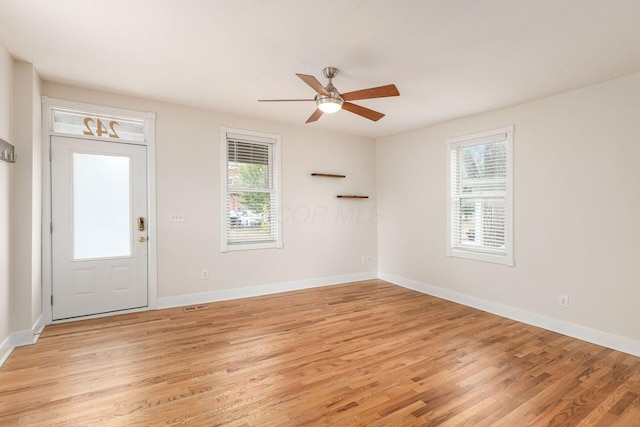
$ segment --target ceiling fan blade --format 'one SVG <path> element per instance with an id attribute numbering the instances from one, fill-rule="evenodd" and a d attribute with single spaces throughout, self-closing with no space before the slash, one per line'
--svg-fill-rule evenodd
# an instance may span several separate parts
<path id="1" fill-rule="evenodd" d="M 388 85 L 361 90 L 349 92 L 341 95 L 344 100 L 347 101 L 385 97 L 399 96 L 399 92 L 394 84 Z"/>
<path id="2" fill-rule="evenodd" d="M 313 114 L 309 117 L 305 123 L 308 123 L 317 121 L 323 113 L 320 109 L 316 109 Z"/>
<path id="3" fill-rule="evenodd" d="M 322 85 L 314 76 L 296 73 L 297 76 L 311 87 L 318 93 L 327 96 L 329 96 L 329 94 L 325 88 Z"/>
<path id="4" fill-rule="evenodd" d="M 282 102 L 301 101 L 314 101 L 314 99 L 259 99 L 258 102 Z"/>
<path id="5" fill-rule="evenodd" d="M 377 121 L 386 115 L 376 111 L 368 109 L 364 107 L 348 102 L 343 102 L 342 108 L 356 114 L 371 120 L 373 121 Z"/>

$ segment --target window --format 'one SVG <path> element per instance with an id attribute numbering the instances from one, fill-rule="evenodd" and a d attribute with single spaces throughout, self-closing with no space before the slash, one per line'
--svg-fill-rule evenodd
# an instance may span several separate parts
<path id="1" fill-rule="evenodd" d="M 221 127 L 222 187 L 222 206 L 223 210 L 222 239 L 221 249 L 223 252 L 235 250 L 273 248 L 282 248 L 280 221 L 280 135 L 239 130 Z"/>
<path id="2" fill-rule="evenodd" d="M 51 108 L 51 130 L 56 133 L 69 134 L 87 136 L 113 140 L 126 141 L 143 142 L 147 140 L 145 131 L 146 123 L 144 118 L 125 117 L 117 115 L 99 114 L 83 111 L 78 111 L 70 109 L 56 108 Z"/>
<path id="3" fill-rule="evenodd" d="M 512 177 L 513 125 L 503 128 L 471 135 L 448 139 L 449 175 L 448 230 L 448 256 L 460 257 L 509 265 L 513 265 L 512 198 Z"/>

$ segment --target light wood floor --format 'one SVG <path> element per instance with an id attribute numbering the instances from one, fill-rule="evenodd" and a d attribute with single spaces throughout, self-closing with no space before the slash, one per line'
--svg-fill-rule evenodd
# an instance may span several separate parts
<path id="1" fill-rule="evenodd" d="M 158 425 L 239 426 L 387 426 L 404 425 L 437 426 L 556 426 L 599 425 L 640 426 L 640 358 L 611 350 L 374 280 L 276 295 L 209 304 L 209 310 L 186 313 L 178 308 L 48 326 L 36 345 L 17 348 L 0 369 L 0 426 L 154 426 Z"/>

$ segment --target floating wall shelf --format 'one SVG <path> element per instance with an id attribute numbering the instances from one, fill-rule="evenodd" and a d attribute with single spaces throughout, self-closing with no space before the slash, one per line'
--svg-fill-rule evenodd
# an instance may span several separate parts
<path id="1" fill-rule="evenodd" d="M 316 173 L 311 173 L 312 176 L 322 177 L 337 178 L 344 178 L 347 176 L 345 175 L 338 174 Z M 337 195 L 337 198 L 354 199 L 368 199 L 369 197 L 370 196 L 352 195 Z"/>
<path id="2" fill-rule="evenodd" d="M 313 173 L 310 175 L 315 176 L 321 177 L 340 178 L 344 178 L 347 176 L 345 175 L 333 174 L 317 173 Z"/>

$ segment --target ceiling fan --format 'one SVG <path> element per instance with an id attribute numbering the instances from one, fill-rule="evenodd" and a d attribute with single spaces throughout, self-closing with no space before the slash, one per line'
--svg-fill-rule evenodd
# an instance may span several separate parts
<path id="1" fill-rule="evenodd" d="M 324 87 L 314 76 L 296 73 L 297 76 L 317 92 L 313 99 L 269 99 L 257 100 L 261 102 L 316 101 L 317 108 L 313 114 L 306 120 L 306 123 L 317 121 L 323 113 L 334 113 L 342 109 L 346 110 L 376 122 L 384 116 L 382 113 L 354 104 L 348 101 L 376 98 L 395 96 L 399 96 L 399 92 L 394 84 L 355 91 L 342 94 L 333 86 L 332 80 L 337 74 L 339 70 L 334 67 L 327 67 L 323 69 L 324 76 L 329 80 L 328 84 Z"/>

